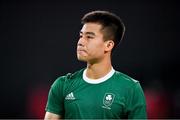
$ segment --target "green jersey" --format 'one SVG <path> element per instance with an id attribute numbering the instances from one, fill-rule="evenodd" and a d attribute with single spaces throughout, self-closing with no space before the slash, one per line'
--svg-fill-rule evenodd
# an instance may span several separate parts
<path id="1" fill-rule="evenodd" d="M 55 81 L 51 87 L 48 98 L 47 106 L 46 107 L 46 111 L 49 112 L 60 115 L 65 119 L 122 119 L 126 118 L 133 119 L 137 119 L 146 118 L 146 104 L 144 94 L 139 82 L 124 74 L 113 69 L 107 75 L 102 78 L 95 80 L 89 79 L 86 75 L 86 70 L 83 69 L 73 74 L 68 74 L 65 76 L 60 77 Z"/>

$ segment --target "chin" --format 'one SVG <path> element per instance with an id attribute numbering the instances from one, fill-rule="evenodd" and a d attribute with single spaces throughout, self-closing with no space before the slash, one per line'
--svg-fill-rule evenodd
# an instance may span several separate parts
<path id="1" fill-rule="evenodd" d="M 76 58 L 80 61 L 85 62 L 87 62 L 87 60 L 83 58 L 78 58 L 80 57 Z"/>
<path id="2" fill-rule="evenodd" d="M 78 55 L 77 58 L 79 61 L 87 62 L 87 59 L 84 57 Z"/>

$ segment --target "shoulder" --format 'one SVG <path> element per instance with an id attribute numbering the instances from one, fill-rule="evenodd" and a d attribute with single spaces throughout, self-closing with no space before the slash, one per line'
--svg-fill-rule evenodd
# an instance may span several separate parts
<path id="1" fill-rule="evenodd" d="M 141 86 L 139 81 L 134 79 L 131 77 L 125 74 L 118 71 L 116 71 L 115 74 L 115 80 L 119 82 L 116 82 L 116 84 L 122 88 L 126 89 L 126 93 L 129 98 L 129 95 L 136 94 L 136 96 L 139 96 L 144 97 L 143 94 L 143 90 Z"/>
<path id="2" fill-rule="evenodd" d="M 74 80 L 82 77 L 83 72 L 84 68 L 82 69 L 77 71 L 73 73 L 67 73 L 66 75 L 60 76 L 54 81 L 53 86 L 56 85 L 54 86 L 59 85 L 66 83 L 72 82 Z"/>
<path id="3" fill-rule="evenodd" d="M 126 74 L 123 73 L 118 71 L 115 71 L 115 72 L 114 76 L 117 81 L 118 79 L 118 83 L 123 84 L 125 86 L 133 86 L 140 83 L 139 82 L 139 81 L 134 79 L 134 78 L 131 77 Z"/>

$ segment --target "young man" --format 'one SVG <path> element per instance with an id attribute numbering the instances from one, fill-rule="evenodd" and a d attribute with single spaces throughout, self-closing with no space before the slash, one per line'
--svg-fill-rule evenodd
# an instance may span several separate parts
<path id="1" fill-rule="evenodd" d="M 139 82 L 124 74 L 120 72 L 114 70 L 111 63 L 111 54 L 114 49 L 119 43 L 122 39 L 125 29 L 124 25 L 119 17 L 112 13 L 105 11 L 95 11 L 88 13 L 82 18 L 82 22 L 83 26 L 80 32 L 80 36 L 79 40 L 77 44 L 77 56 L 78 60 L 82 61 L 87 62 L 87 67 L 72 74 L 68 74 L 64 76 L 60 77 L 55 81 L 51 87 L 48 98 L 48 102 L 47 102 L 45 119 L 98 119 L 119 119 L 123 118 L 136 119 L 146 118 L 146 106 L 144 94 L 141 87 Z"/>

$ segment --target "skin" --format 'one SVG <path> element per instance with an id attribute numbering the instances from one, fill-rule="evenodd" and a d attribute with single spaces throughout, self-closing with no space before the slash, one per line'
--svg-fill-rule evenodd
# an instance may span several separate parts
<path id="1" fill-rule="evenodd" d="M 88 77 L 95 80 L 104 76 L 110 71 L 112 67 L 111 62 L 111 51 L 114 46 L 114 44 L 113 40 L 106 40 L 105 42 L 102 31 L 102 27 L 100 24 L 96 23 L 85 23 L 80 32 L 80 38 L 77 44 L 77 56 L 78 60 L 82 61 L 87 62 L 87 74 L 86 72 L 87 77 Z"/>
<path id="2" fill-rule="evenodd" d="M 61 118 L 61 116 L 53 113 L 47 112 L 46 112 L 44 120 L 60 120 Z"/>
<path id="3" fill-rule="evenodd" d="M 87 62 L 87 71 L 86 75 L 87 77 L 92 79 L 95 80 L 104 76 L 112 69 L 111 58 L 111 53 L 113 46 L 114 48 L 114 44 L 113 40 L 107 40 L 105 41 L 103 36 L 102 27 L 100 24 L 96 23 L 87 23 L 85 24 L 84 24 L 80 32 L 80 36 L 79 40 L 77 44 L 77 56 L 78 60 L 82 61 Z M 48 112 L 46 112 L 45 117 L 46 120 L 56 120 L 61 118 L 61 116 Z"/>

